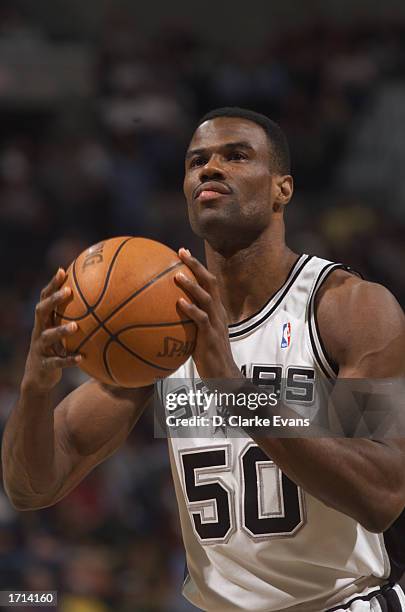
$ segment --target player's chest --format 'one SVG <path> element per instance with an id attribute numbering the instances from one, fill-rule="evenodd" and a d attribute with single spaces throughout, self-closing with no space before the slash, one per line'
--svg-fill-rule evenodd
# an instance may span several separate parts
<path id="1" fill-rule="evenodd" d="M 239 336 L 231 336 L 231 349 L 236 362 L 246 376 L 251 377 L 251 371 L 255 364 L 263 363 L 272 364 L 293 364 L 308 365 L 312 364 L 312 358 L 308 350 L 307 339 L 307 327 L 304 319 L 296 319 L 287 312 L 282 312 L 252 332 Z"/>

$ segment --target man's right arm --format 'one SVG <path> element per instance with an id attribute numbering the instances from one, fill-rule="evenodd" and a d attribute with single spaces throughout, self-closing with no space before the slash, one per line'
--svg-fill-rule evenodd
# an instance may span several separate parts
<path id="1" fill-rule="evenodd" d="M 32 510 L 52 505 L 68 494 L 91 470 L 114 452 L 125 440 L 142 413 L 152 395 L 153 386 L 131 390 L 108 387 L 92 380 L 83 384 L 70 394 L 54 409 L 48 394 L 40 392 L 35 388 L 22 385 L 20 397 L 10 416 L 3 436 L 2 457 L 4 485 L 9 498 L 14 507 L 19 510 Z"/>
<path id="2" fill-rule="evenodd" d="M 4 485 L 12 504 L 19 510 L 32 510 L 52 505 L 69 493 L 93 468 L 116 450 L 124 441 L 152 396 L 153 388 L 125 389 L 104 385 L 96 381 L 89 381 L 72 392 L 55 409 L 52 402 L 52 391 L 60 381 L 63 367 L 78 366 L 81 355 L 66 354 L 63 347 L 63 338 L 76 332 L 78 325 L 74 322 L 54 327 L 53 312 L 71 298 L 71 290 L 67 288 L 61 289 L 66 273 L 60 269 L 41 293 L 41 298 L 36 307 L 35 320 L 19 398 L 7 422 L 2 442 L 2 458 Z"/>

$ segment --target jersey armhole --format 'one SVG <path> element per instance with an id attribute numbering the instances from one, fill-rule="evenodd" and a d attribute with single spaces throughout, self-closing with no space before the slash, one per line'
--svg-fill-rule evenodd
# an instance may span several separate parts
<path id="1" fill-rule="evenodd" d="M 331 358 L 328 354 L 320 333 L 315 307 L 316 297 L 320 288 L 333 271 L 340 269 L 363 278 L 361 274 L 347 266 L 339 263 L 329 263 L 322 268 L 313 286 L 308 303 L 307 319 L 308 323 L 310 344 L 315 361 L 327 378 L 336 378 L 339 370 L 338 365 Z"/>

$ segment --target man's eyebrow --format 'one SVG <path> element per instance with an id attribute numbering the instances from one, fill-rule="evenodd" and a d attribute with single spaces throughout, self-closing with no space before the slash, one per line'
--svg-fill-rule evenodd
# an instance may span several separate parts
<path id="1" fill-rule="evenodd" d="M 231 142 L 222 144 L 217 148 L 222 149 L 229 149 L 242 148 L 254 151 L 254 147 L 250 143 L 246 141 L 238 141 L 236 142 Z M 204 148 L 191 149 L 185 154 L 187 159 L 195 155 L 200 155 L 207 152 L 211 149 L 208 147 Z"/>

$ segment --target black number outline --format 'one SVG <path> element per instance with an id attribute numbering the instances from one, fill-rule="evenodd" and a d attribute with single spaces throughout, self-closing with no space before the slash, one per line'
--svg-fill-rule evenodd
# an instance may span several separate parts
<path id="1" fill-rule="evenodd" d="M 245 473 L 243 459 L 250 448 L 260 448 L 255 442 L 250 442 L 241 449 L 238 454 L 238 474 L 233 476 L 239 483 L 241 493 L 238 497 L 239 507 L 239 522 L 236 518 L 235 491 L 224 482 L 217 474 L 225 472 L 232 474 L 232 456 L 233 448 L 230 444 L 222 445 L 211 445 L 178 450 L 181 473 L 183 494 L 190 519 L 190 523 L 195 535 L 202 545 L 207 545 L 219 543 L 227 543 L 231 537 L 236 532 L 238 523 L 240 524 L 240 528 L 252 541 L 260 541 L 278 538 L 285 538 L 294 537 L 299 530 L 307 523 L 306 514 L 305 497 L 302 489 L 288 479 L 297 492 L 299 521 L 292 530 L 284 532 L 253 534 L 246 524 L 245 509 L 245 498 L 246 494 Z M 225 463 L 202 468 L 193 469 L 195 487 L 204 486 L 204 484 L 218 484 L 228 495 L 228 513 L 230 525 L 226 535 L 218 538 L 203 538 L 199 533 L 196 526 L 194 515 L 198 515 L 204 524 L 218 522 L 218 510 L 216 498 L 209 498 L 205 500 L 190 501 L 186 483 L 185 467 L 183 459 L 183 455 L 198 454 L 203 454 L 215 450 L 224 450 Z M 287 478 L 271 459 L 267 458 L 262 461 L 255 461 L 259 466 L 259 472 L 265 464 L 271 464 L 277 470 L 277 474 L 280 484 L 278 491 L 282 513 L 278 512 L 276 518 L 284 518 L 280 515 L 285 513 L 285 504 L 283 492 L 282 480 Z M 214 519 L 203 520 L 204 508 L 210 503 L 214 503 L 215 515 Z M 202 482 L 198 482 L 200 474 L 207 476 L 211 474 L 211 478 L 204 478 Z M 258 504 L 259 508 L 259 487 L 257 486 Z M 258 519 L 263 518 L 271 517 L 258 517 Z"/>
<path id="2" fill-rule="evenodd" d="M 273 372 L 275 375 L 275 379 L 269 379 L 258 377 L 256 384 L 259 387 L 263 387 L 267 388 L 272 387 L 274 392 L 277 396 L 278 400 L 284 396 L 285 383 L 283 379 L 283 374 L 284 368 L 283 364 L 272 364 L 252 363 L 249 368 L 250 374 L 249 378 L 254 384 L 256 379 L 255 374 L 256 369 L 262 368 L 258 373 L 269 373 Z M 278 390 L 275 383 L 277 383 L 279 378 L 279 385 Z"/>
<path id="3" fill-rule="evenodd" d="M 233 449 L 231 445 L 228 444 L 224 445 L 213 445 L 188 449 L 179 449 L 179 455 L 180 461 L 183 493 L 190 518 L 190 522 L 197 539 L 203 544 L 227 543 L 232 535 L 237 531 L 237 525 L 235 511 L 235 491 L 220 478 L 216 474 L 225 472 L 232 473 L 232 453 Z M 192 502 L 189 498 L 187 489 L 184 463 L 183 459 L 183 455 L 200 454 L 215 451 L 215 450 L 224 451 L 225 457 L 225 463 L 204 468 L 198 468 L 193 470 L 194 474 L 194 486 L 197 488 L 209 484 L 217 484 L 227 493 L 228 499 L 228 511 L 230 527 L 225 535 L 219 538 L 202 538 L 197 529 L 194 516 L 196 513 L 200 518 L 202 523 L 206 524 L 218 522 L 218 508 L 216 498 L 209 498 L 203 501 Z M 204 508 L 210 503 L 214 504 L 215 516 L 216 520 L 203 520 Z M 205 478 L 202 482 L 198 483 L 198 476 L 208 476 L 214 471 L 211 478 Z"/>
<path id="4" fill-rule="evenodd" d="M 302 489 L 290 480 L 274 462 L 266 456 L 262 461 L 255 461 L 256 471 L 260 472 L 266 464 L 266 469 L 276 469 L 277 485 L 277 492 L 281 512 L 271 512 L 268 514 L 276 516 L 258 516 L 258 520 L 262 519 L 281 519 L 285 518 L 285 495 L 283 489 L 283 482 L 287 480 L 296 489 L 298 504 L 298 511 L 300 519 L 292 530 L 283 532 L 270 532 L 258 534 L 253 533 L 249 528 L 247 524 L 247 518 L 245 514 L 246 488 L 245 475 L 244 458 L 251 448 L 262 449 L 255 443 L 250 441 L 242 450 L 239 455 L 239 468 L 241 480 L 241 494 L 239 502 L 241 522 L 241 529 L 254 541 L 262 541 L 279 538 L 286 538 L 293 537 L 307 523 L 305 499 Z M 257 503 L 258 508 L 260 509 L 260 476 L 258 473 L 256 481 Z M 265 455 L 264 451 L 260 451 Z"/>
<path id="5" fill-rule="evenodd" d="M 286 368 L 285 387 L 285 403 L 306 405 L 307 406 L 313 406 L 315 403 L 315 396 L 316 374 L 314 369 L 310 367 L 304 366 L 297 366 L 291 365 Z M 301 380 L 296 380 L 296 381 L 292 378 L 293 382 L 304 383 L 310 384 L 312 387 L 312 396 L 311 400 L 306 400 L 301 396 L 295 397 L 291 397 L 288 392 L 294 389 L 293 385 L 289 384 L 290 370 L 301 370 L 311 374 L 313 379 Z M 300 375 L 296 373 L 296 375 Z"/>

